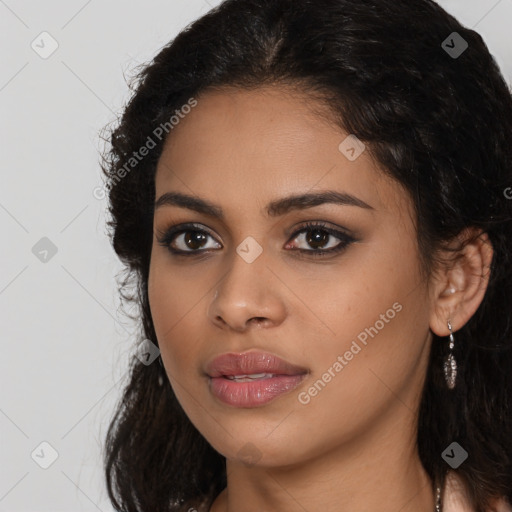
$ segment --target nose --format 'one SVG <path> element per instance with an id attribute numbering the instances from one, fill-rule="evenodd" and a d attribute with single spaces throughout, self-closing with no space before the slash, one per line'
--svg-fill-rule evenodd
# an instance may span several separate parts
<path id="1" fill-rule="evenodd" d="M 217 327 L 242 332 L 254 324 L 257 328 L 274 327 L 281 324 L 284 320 L 286 315 L 286 308 L 283 295 L 285 287 L 279 286 L 280 281 L 267 265 L 266 259 L 262 254 L 250 264 L 237 254 L 235 254 L 228 270 L 217 286 L 212 300 L 208 308 L 208 317 Z"/>

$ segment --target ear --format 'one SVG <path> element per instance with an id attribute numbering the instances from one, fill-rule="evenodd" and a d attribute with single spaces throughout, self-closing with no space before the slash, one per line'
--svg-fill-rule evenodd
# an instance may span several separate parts
<path id="1" fill-rule="evenodd" d="M 450 320 L 453 332 L 464 326 L 477 310 L 482 301 L 489 282 L 490 270 L 493 254 L 493 248 L 487 234 L 476 228 L 466 228 L 449 245 L 450 250 L 443 250 L 441 256 L 445 262 L 433 274 L 431 278 L 431 304 L 430 327 L 433 332 L 439 336 L 445 336 L 449 335 L 448 320 Z"/>

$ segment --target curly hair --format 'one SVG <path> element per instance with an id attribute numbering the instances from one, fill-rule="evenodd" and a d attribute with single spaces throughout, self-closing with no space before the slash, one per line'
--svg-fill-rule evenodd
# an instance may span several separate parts
<path id="1" fill-rule="evenodd" d="M 440 454 L 455 440 L 471 455 L 456 471 L 466 485 L 475 510 L 483 512 L 494 497 L 505 496 L 512 503 L 512 311 L 512 202 L 505 192 L 512 186 L 512 94 L 479 33 L 465 27 L 431 0 L 227 0 L 185 28 L 138 72 L 131 84 L 132 95 L 115 125 L 108 132 L 109 147 L 101 159 L 109 199 L 109 232 L 114 250 L 126 267 L 119 286 L 122 298 L 139 307 L 140 339 L 149 339 L 158 346 L 148 300 L 148 278 L 151 254 L 156 168 L 165 140 L 173 135 L 169 119 L 186 104 L 213 89 L 229 87 L 248 89 L 270 84 L 288 84 L 324 103 L 343 130 L 358 136 L 384 171 L 408 192 L 414 203 L 423 268 L 428 275 L 436 261 L 436 251 L 468 226 L 487 233 L 494 249 L 489 286 L 477 311 L 459 331 L 454 353 L 459 366 L 458 386 L 447 390 L 441 370 L 447 347 L 434 333 L 428 369 L 419 411 L 417 441 L 422 464 L 433 481 L 445 482 L 447 465 Z M 162 372 L 160 364 L 145 365 L 134 355 L 130 364 L 128 382 L 109 425 L 105 441 L 104 466 L 109 497 L 116 510 L 152 512 L 186 510 L 188 506 L 205 504 L 209 507 L 227 483 L 225 458 L 213 449 L 186 416 L 170 385 L 157 385 Z M 457 56 L 446 51 L 442 43 L 455 32 L 469 45 Z M 128 169 L 127 163 L 151 139 L 152 147 Z"/>

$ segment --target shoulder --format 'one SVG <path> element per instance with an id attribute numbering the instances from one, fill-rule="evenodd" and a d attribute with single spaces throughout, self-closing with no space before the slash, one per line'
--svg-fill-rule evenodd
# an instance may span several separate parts
<path id="1" fill-rule="evenodd" d="M 449 471 L 447 475 L 443 495 L 443 512 L 476 512 L 474 507 L 471 506 L 466 489 L 462 481 L 454 471 Z M 486 512 L 512 512 L 512 507 L 508 501 L 504 499 L 496 499 L 491 504 L 491 508 Z"/>

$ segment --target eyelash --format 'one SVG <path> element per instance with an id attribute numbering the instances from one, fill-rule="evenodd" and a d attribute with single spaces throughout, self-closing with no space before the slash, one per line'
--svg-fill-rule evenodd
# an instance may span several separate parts
<path id="1" fill-rule="evenodd" d="M 298 229 L 291 235 L 290 240 L 294 240 L 300 233 L 315 230 L 321 230 L 332 236 L 341 240 L 334 248 L 328 249 L 316 249 L 312 250 L 302 249 L 291 249 L 302 254 L 306 254 L 315 257 L 321 257 L 330 254 L 339 253 L 348 247 L 353 242 L 357 240 L 353 237 L 341 231 L 330 228 L 323 222 L 315 221 L 309 221 Z M 202 252 L 206 252 L 211 249 L 203 249 L 187 251 L 172 248 L 170 245 L 178 235 L 188 232 L 195 232 L 204 233 L 213 238 L 211 234 L 204 230 L 199 228 L 197 224 L 190 223 L 186 223 L 169 228 L 158 241 L 159 244 L 169 250 L 173 255 L 189 257 L 196 256 Z"/>

